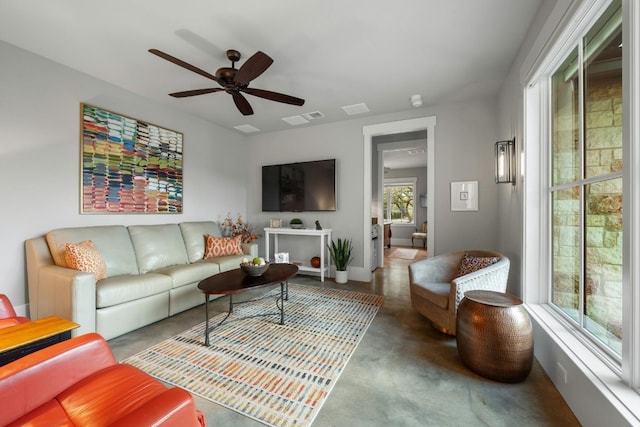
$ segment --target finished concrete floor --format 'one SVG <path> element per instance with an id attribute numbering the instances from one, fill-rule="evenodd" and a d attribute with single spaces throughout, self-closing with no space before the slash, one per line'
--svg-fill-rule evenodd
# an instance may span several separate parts
<path id="1" fill-rule="evenodd" d="M 432 328 L 427 320 L 412 309 L 409 294 L 407 265 L 416 260 L 385 258 L 385 268 L 378 268 L 371 283 L 355 282 L 339 285 L 331 279 L 322 282 L 316 277 L 299 275 L 290 282 L 315 286 L 330 287 L 384 295 L 385 301 L 315 420 L 312 426 L 520 426 L 559 426 L 568 427 L 581 425 L 536 360 L 529 378 L 518 384 L 505 384 L 486 379 L 467 369 L 459 359 L 454 338 L 443 335 Z M 121 360 L 204 320 L 204 307 L 200 306 L 109 341 L 117 359 Z M 209 426 L 259 426 L 263 424 L 196 396 L 196 405 L 205 415 Z M 221 298 L 210 305 L 216 312 L 227 310 L 227 298 Z M 246 298 L 253 296 L 247 292 Z"/>

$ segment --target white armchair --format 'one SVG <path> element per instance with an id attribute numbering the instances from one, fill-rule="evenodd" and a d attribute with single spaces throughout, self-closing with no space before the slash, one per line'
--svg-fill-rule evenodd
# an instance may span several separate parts
<path id="1" fill-rule="evenodd" d="M 500 292 L 506 292 L 510 262 L 508 258 L 498 252 L 474 250 L 449 252 L 409 264 L 410 292 L 412 305 L 414 309 L 431 321 L 432 325 L 437 329 L 450 335 L 456 335 L 456 316 L 458 305 L 464 297 L 465 292 L 472 290 L 490 290 Z M 462 261 L 465 254 L 475 258 L 494 257 L 498 259 L 495 263 L 480 269 L 458 277 Z"/>

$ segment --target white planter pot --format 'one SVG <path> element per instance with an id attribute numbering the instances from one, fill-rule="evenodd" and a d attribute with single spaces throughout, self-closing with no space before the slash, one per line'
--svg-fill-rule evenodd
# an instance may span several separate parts
<path id="1" fill-rule="evenodd" d="M 341 284 L 347 283 L 348 279 L 348 271 L 341 271 L 337 270 L 335 274 L 335 282 Z"/>

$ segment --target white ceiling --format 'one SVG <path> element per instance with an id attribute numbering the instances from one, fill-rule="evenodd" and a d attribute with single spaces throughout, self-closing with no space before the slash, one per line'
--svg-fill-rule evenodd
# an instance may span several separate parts
<path id="1" fill-rule="evenodd" d="M 398 169 L 425 167 L 427 164 L 427 158 L 426 149 L 418 149 L 386 151 L 384 153 L 383 162 L 385 169 L 387 168 L 391 170 Z"/>
<path id="2" fill-rule="evenodd" d="M 317 111 L 326 115 L 303 126 L 350 119 L 340 107 L 364 102 L 372 115 L 412 109 L 409 99 L 412 94 L 421 94 L 425 106 L 494 95 L 502 83 L 540 4 L 540 0 L 331 0 L 185 0 L 175 1 L 111 0 L 103 2 L 80 0 L 3 0 L 0 6 L 0 39 L 158 102 L 184 111 L 230 129 L 237 125 L 249 124 L 264 132 L 292 128 L 281 118 Z M 307 100 L 303 107 L 277 103 L 246 95 L 255 112 L 254 116 L 241 116 L 228 93 L 221 92 L 178 100 L 168 96 L 169 92 L 215 87 L 216 83 L 146 52 L 151 48 L 159 49 L 213 74 L 218 67 L 229 66 L 225 53 L 227 49 L 238 49 L 243 55 L 238 66 L 259 49 L 274 59 L 273 66 L 251 83 L 251 87 L 289 94 Z"/>
<path id="3" fill-rule="evenodd" d="M 427 134 L 426 130 L 418 131 L 374 136 L 372 141 L 378 148 L 382 146 L 384 150 L 382 153 L 385 170 L 390 170 L 422 167 L 426 167 L 427 163 Z"/>

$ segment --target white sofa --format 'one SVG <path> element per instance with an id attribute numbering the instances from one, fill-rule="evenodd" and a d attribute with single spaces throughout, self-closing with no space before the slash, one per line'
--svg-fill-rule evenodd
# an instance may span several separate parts
<path id="1" fill-rule="evenodd" d="M 93 226 L 52 230 L 44 236 L 26 240 L 26 252 L 30 316 L 32 320 L 53 315 L 76 322 L 81 326 L 72 332 L 74 336 L 96 331 L 106 339 L 110 339 L 203 303 L 205 298 L 196 285 L 206 277 L 239 267 L 242 257 L 254 257 L 258 255 L 257 243 L 243 244 L 243 254 L 204 259 L 206 235 L 222 236 L 217 222 L 204 221 L 174 224 Z M 94 275 L 68 268 L 64 257 L 65 243 L 76 243 L 90 239 L 107 265 L 107 277 L 97 281 Z"/>

